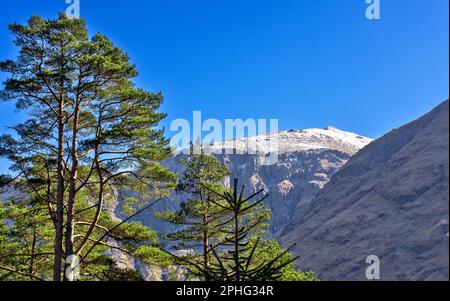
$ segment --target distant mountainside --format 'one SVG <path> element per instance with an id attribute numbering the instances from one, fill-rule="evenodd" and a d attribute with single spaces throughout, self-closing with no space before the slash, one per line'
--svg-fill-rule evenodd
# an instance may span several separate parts
<path id="1" fill-rule="evenodd" d="M 339 130 L 331 127 L 322 129 L 290 130 L 237 140 L 221 142 L 209 147 L 213 150 L 235 149 L 243 151 L 252 142 L 260 143 L 276 137 L 278 142 L 278 162 L 273 165 L 265 165 L 261 162 L 265 159 L 258 154 L 224 154 L 216 156 L 230 168 L 232 174 L 230 178 L 237 177 L 246 188 L 248 194 L 261 189 L 270 194 L 266 202 L 272 210 L 271 233 L 277 236 L 286 224 L 291 221 L 325 184 L 338 169 L 353 155 L 360 149 L 372 141 L 371 139 L 352 133 Z M 150 211 L 138 217 L 139 220 L 155 229 L 165 232 L 172 230 L 172 226 L 154 218 L 153 213 Z M 171 200 L 165 200 L 158 204 L 154 210 L 176 209 L 181 200 L 187 199 L 187 195 L 174 195 Z M 186 156 L 181 154 L 164 162 L 165 166 L 175 172 L 182 172 L 183 168 L 179 161 Z"/>
<path id="2" fill-rule="evenodd" d="M 285 245 L 297 242 L 294 253 L 301 256 L 301 268 L 314 270 L 323 280 L 365 280 L 366 256 L 375 255 L 380 258 L 381 280 L 449 280 L 449 118 L 448 101 L 445 101 L 426 115 L 398 129 L 392 131 L 361 150 L 340 169 L 310 203 L 282 230 L 281 241 Z"/>

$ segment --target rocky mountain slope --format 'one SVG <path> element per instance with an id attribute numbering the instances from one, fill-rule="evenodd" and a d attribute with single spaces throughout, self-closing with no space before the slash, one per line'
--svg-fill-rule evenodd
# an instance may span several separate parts
<path id="1" fill-rule="evenodd" d="M 297 213 L 297 217 L 283 229 L 281 239 L 285 246 L 297 241 L 294 253 L 301 256 L 301 268 L 314 270 L 323 280 L 366 280 L 365 271 L 368 266 L 365 262 L 366 256 L 375 255 L 380 259 L 381 280 L 449 280 L 449 274 L 449 146 L 449 123 L 448 100 L 424 116 L 398 129 L 392 131 L 364 148 L 348 161 L 331 179 L 305 209 Z"/>
<path id="2" fill-rule="evenodd" d="M 325 184 L 338 169 L 353 155 L 360 149 L 372 141 L 371 139 L 352 133 L 339 130 L 331 127 L 323 129 L 291 130 L 215 144 L 210 147 L 214 151 L 223 150 L 222 155 L 216 155 L 220 160 L 228 165 L 232 173 L 231 178 L 237 177 L 246 188 L 248 194 L 261 189 L 270 194 L 266 202 L 272 210 L 271 233 L 277 236 L 286 224 L 291 221 Z M 225 154 L 224 150 L 229 148 L 244 151 L 252 142 L 259 143 L 276 138 L 278 142 L 278 160 L 276 164 L 270 165 L 264 165 L 262 156 L 258 154 Z M 170 225 L 154 218 L 153 213 L 150 211 L 138 217 L 139 220 L 157 230 L 165 232 L 172 230 Z M 176 209 L 181 200 L 189 196 L 173 194 L 172 199 L 161 201 L 154 210 Z M 181 154 L 163 163 L 166 167 L 176 172 L 182 172 L 182 166 L 179 162 L 185 156 Z"/>
<path id="3" fill-rule="evenodd" d="M 330 127 L 323 129 L 291 130 L 253 137 L 218 143 L 208 147 L 210 151 L 222 153 L 216 156 L 230 168 L 231 172 L 230 178 L 225 180 L 225 184 L 230 183 L 231 178 L 238 177 L 246 187 L 246 193 L 250 194 L 263 188 L 270 195 L 266 200 L 272 212 L 271 229 L 271 234 L 277 237 L 285 225 L 293 219 L 311 200 L 339 168 L 343 166 L 346 161 L 360 149 L 372 141 L 371 139 Z M 179 195 L 174 193 L 170 198 L 162 200 L 150 210 L 138 215 L 135 219 L 157 231 L 168 233 L 175 229 L 171 224 L 158 220 L 154 216 L 154 211 L 171 210 L 176 210 L 180 202 L 187 199 L 189 195 Z M 141 264 L 140 262 L 120 252 L 112 254 L 120 267 L 137 269 L 146 280 L 166 280 L 171 271 Z M 276 138 L 278 143 L 278 163 L 271 165 L 264 165 L 264 156 L 257 154 L 244 154 L 251 145 L 259 145 Z M 177 173 L 182 173 L 183 165 L 179 162 L 186 157 L 181 154 L 162 163 L 165 167 Z M 239 150 L 230 155 L 225 154 L 226 149 Z M 117 215 L 120 216 L 120 203 L 115 209 Z M 182 275 L 182 269 L 175 272 Z M 236 154 L 240 150 L 243 154 Z"/>

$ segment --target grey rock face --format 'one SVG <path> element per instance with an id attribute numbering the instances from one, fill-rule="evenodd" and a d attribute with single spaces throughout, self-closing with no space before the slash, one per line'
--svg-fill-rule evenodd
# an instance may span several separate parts
<path id="1" fill-rule="evenodd" d="M 272 165 L 264 165 L 261 156 L 257 154 L 230 154 L 215 155 L 229 167 L 231 172 L 231 178 L 238 177 L 241 185 L 245 185 L 245 193 L 250 194 L 262 189 L 268 194 L 267 203 L 272 211 L 271 234 L 277 237 L 284 226 L 294 218 L 312 199 L 338 169 L 354 154 L 360 149 L 372 141 L 371 139 L 333 128 L 329 127 L 322 129 L 292 130 L 232 141 L 227 141 L 213 145 L 213 149 L 222 149 L 233 148 L 243 150 L 249 141 L 264 141 L 277 135 L 279 156 L 277 163 Z M 137 217 L 140 221 L 158 231 L 168 232 L 175 229 L 169 224 L 154 218 L 151 210 Z M 179 203 L 183 200 L 187 200 L 188 196 L 174 194 L 171 199 L 161 201 L 153 210 L 173 210 L 178 208 Z M 171 171 L 182 173 L 182 165 L 178 162 L 185 157 L 181 154 L 163 163 Z M 230 179 L 225 180 L 228 184 Z"/>
<path id="2" fill-rule="evenodd" d="M 260 165 L 258 161 L 250 155 L 239 155 L 225 156 L 222 158 L 228 165 L 232 173 L 231 177 L 237 177 L 242 181 L 246 188 L 246 194 L 250 194 L 262 189 L 270 196 L 265 200 L 272 213 L 272 218 L 270 223 L 271 233 L 276 237 L 286 224 L 292 220 L 301 210 L 302 207 L 306 206 L 337 170 L 350 158 L 352 154 L 333 150 L 311 150 L 289 153 L 280 155 L 278 163 L 273 165 Z"/>
<path id="3" fill-rule="evenodd" d="M 449 156 L 449 136 L 448 101 L 445 101 L 428 114 L 398 129 L 394 130 L 365 147 L 349 160 L 331 179 L 304 210 L 298 213 L 297 217 L 284 228 L 281 237 L 282 244 L 287 245 L 297 242 L 294 253 L 301 256 L 301 268 L 314 270 L 323 280 L 366 280 L 365 271 L 368 266 L 365 262 L 366 256 L 375 255 L 380 258 L 380 272 L 381 280 L 449 280 Z"/>

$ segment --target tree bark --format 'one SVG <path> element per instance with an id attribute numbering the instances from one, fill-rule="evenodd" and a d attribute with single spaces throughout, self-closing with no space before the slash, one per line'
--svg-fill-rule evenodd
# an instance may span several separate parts
<path id="1" fill-rule="evenodd" d="M 72 148 L 71 152 L 72 162 L 69 184 L 69 193 L 67 210 L 66 219 L 66 234 L 65 238 L 66 256 L 74 255 L 73 239 L 74 231 L 74 206 L 76 194 L 76 183 L 79 160 L 78 159 L 77 147 L 78 147 L 77 141 L 78 137 L 78 130 L 79 108 L 79 103 L 77 102 L 74 113 L 72 140 Z M 70 263 L 66 263 L 65 267 L 67 268 L 70 267 Z M 64 276 L 65 281 L 71 280 L 65 276 Z"/>
<path id="2" fill-rule="evenodd" d="M 204 227 L 203 234 L 203 258 L 205 267 L 208 267 L 209 263 L 209 241 L 208 232 L 206 228 L 207 226 L 208 221 L 208 217 L 206 213 L 203 218 L 203 224 L 205 228 Z"/>
<path id="3" fill-rule="evenodd" d="M 64 78 L 65 74 L 64 57 L 64 48 L 61 42 L 60 48 L 61 46 L 60 55 L 61 57 L 60 74 L 58 108 L 58 144 L 57 167 L 57 185 L 56 208 L 56 218 L 55 241 L 54 249 L 55 253 L 54 262 L 53 281 L 61 281 L 61 271 L 63 255 L 64 215 L 64 192 L 65 188 L 64 177 L 64 171 L 65 169 L 64 162 L 64 108 L 65 104 L 64 99 L 65 92 L 64 91 Z"/>
<path id="4" fill-rule="evenodd" d="M 35 259 L 35 252 L 37 237 L 36 229 L 36 225 L 33 225 L 33 236 L 31 250 L 31 255 L 30 260 L 29 271 L 30 279 L 33 280 L 34 271 Z"/>
<path id="5" fill-rule="evenodd" d="M 64 202 L 63 204 L 64 194 L 64 174 L 63 176 L 64 168 L 64 157 L 64 134 L 63 111 L 63 101 L 61 100 L 59 105 L 58 136 L 58 150 L 57 183 L 56 213 L 56 222 L 54 251 L 55 253 L 54 262 L 53 281 L 61 281 L 61 272 L 63 252 L 62 246 L 63 242 L 63 231 L 64 215 L 63 210 Z"/>

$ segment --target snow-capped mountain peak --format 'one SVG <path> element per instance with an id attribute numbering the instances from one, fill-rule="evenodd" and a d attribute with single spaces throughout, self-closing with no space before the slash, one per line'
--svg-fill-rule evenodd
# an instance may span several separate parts
<path id="1" fill-rule="evenodd" d="M 340 151 L 354 153 L 374 140 L 351 132 L 343 131 L 333 127 L 328 126 L 323 129 L 314 128 L 301 130 L 293 130 L 273 132 L 257 136 L 232 140 L 228 140 L 204 147 L 205 149 L 215 153 L 219 150 L 232 149 L 245 153 L 255 145 L 261 150 L 261 144 L 271 145 L 271 148 L 276 147 L 279 153 L 289 153 L 301 151 L 327 149 Z"/>

